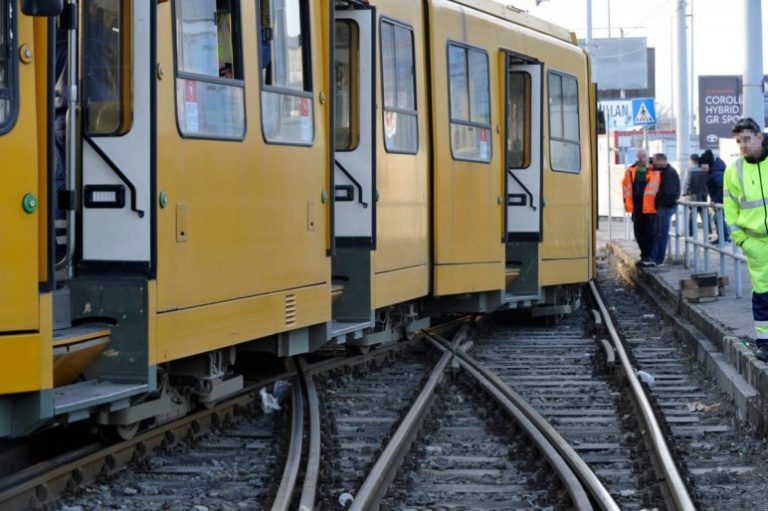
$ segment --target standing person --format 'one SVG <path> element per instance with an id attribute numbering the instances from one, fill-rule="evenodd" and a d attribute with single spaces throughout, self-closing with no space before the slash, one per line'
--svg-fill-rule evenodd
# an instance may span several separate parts
<path id="1" fill-rule="evenodd" d="M 757 358 L 768 363 L 768 213 L 766 209 L 766 200 L 768 196 L 768 152 L 760 126 L 752 118 L 742 118 L 733 127 L 732 132 L 737 141 L 741 155 L 736 161 L 727 167 L 725 174 L 725 200 L 724 205 L 726 220 L 731 229 L 734 242 L 740 246 L 746 257 L 753 291 L 752 298 L 752 306 L 756 332 Z"/>
<path id="2" fill-rule="evenodd" d="M 680 180 L 676 169 L 668 164 L 667 158 L 664 153 L 656 153 L 653 158 L 653 168 L 659 173 L 660 179 L 659 190 L 655 197 L 656 217 L 654 227 L 654 242 L 648 266 L 660 266 L 664 263 L 668 242 L 670 225 L 672 216 L 675 212 L 680 194 Z"/>
<path id="3" fill-rule="evenodd" d="M 703 170 L 708 171 L 707 185 L 711 201 L 715 204 L 723 205 L 723 182 L 726 165 L 724 161 L 719 157 L 714 156 L 711 150 L 707 149 L 700 157 L 700 164 Z M 719 222 L 717 222 L 717 216 L 715 216 L 715 223 L 718 230 L 717 237 L 711 242 L 716 245 L 721 238 L 724 243 L 730 243 L 730 234 L 725 221 L 723 221 L 723 233 L 719 233 Z"/>
<path id="4" fill-rule="evenodd" d="M 659 189 L 660 180 L 659 175 L 648 162 L 648 155 L 646 149 L 640 149 L 637 154 L 637 162 L 627 168 L 622 184 L 623 188 L 624 206 L 626 212 L 632 214 L 633 225 L 635 237 L 641 252 L 641 259 L 638 264 L 642 266 L 652 266 L 651 257 L 654 237 L 653 233 L 654 221 L 656 212 L 655 199 Z"/>
<path id="5" fill-rule="evenodd" d="M 690 165 L 687 172 L 683 194 L 688 201 L 703 202 L 707 202 L 708 193 L 707 182 L 708 175 L 699 168 L 699 155 L 695 153 L 690 155 L 689 161 Z M 697 207 L 696 209 L 703 225 L 707 218 L 702 207 Z M 693 235 L 693 224 L 696 220 L 696 215 L 692 214 L 689 220 L 689 235 Z M 711 221 L 707 232 L 712 232 Z"/>

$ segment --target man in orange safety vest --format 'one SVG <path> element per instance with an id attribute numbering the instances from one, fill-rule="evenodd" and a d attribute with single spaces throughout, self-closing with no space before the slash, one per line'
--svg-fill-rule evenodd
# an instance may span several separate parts
<path id="1" fill-rule="evenodd" d="M 648 152 L 644 149 L 640 149 L 637 153 L 637 162 L 627 168 L 622 184 L 625 211 L 632 215 L 635 238 L 640 248 L 641 258 L 638 264 L 646 267 L 655 266 L 655 262 L 650 259 L 654 243 L 654 236 L 653 232 L 656 212 L 655 200 L 660 186 L 660 173 L 654 169 L 652 164 L 648 163 Z"/>

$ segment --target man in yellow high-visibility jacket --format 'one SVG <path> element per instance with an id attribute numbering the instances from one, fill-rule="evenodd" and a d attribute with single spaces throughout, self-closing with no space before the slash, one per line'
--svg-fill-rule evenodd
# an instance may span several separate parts
<path id="1" fill-rule="evenodd" d="M 737 141 L 742 156 L 726 168 L 724 179 L 724 206 L 726 221 L 731 231 L 732 240 L 741 247 L 746 257 L 753 290 L 752 301 L 753 315 L 755 323 L 757 349 L 755 353 L 758 359 L 768 363 L 768 152 L 760 126 L 752 118 L 742 118 L 735 125 L 732 132 Z"/>

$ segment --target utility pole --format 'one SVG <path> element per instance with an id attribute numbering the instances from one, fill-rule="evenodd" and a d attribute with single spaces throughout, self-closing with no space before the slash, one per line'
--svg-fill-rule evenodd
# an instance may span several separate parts
<path id="1" fill-rule="evenodd" d="M 695 66 L 695 54 L 694 50 L 695 46 L 694 31 L 694 4 L 695 0 L 691 0 L 690 15 L 691 24 L 690 37 L 690 79 L 689 83 L 690 89 L 689 88 L 690 96 L 690 112 L 691 124 L 690 124 L 693 135 L 695 136 L 697 132 L 697 124 L 694 119 L 696 115 L 694 105 L 694 92 L 697 86 L 694 80 Z"/>
<path id="2" fill-rule="evenodd" d="M 688 94 L 687 36 L 686 31 L 686 0 L 678 0 L 677 13 L 677 18 L 678 30 L 677 37 L 678 71 L 677 75 L 678 81 L 677 108 L 677 157 L 679 168 L 685 163 L 690 151 L 690 120 Z"/>
<path id="3" fill-rule="evenodd" d="M 744 36 L 745 46 L 745 66 L 743 78 L 743 116 L 753 118 L 762 128 L 764 123 L 764 100 L 762 54 L 762 33 L 761 0 L 745 0 L 745 15 Z"/>
<path id="4" fill-rule="evenodd" d="M 587 51 L 591 54 L 592 50 L 592 0 L 587 0 L 587 26 L 586 43 L 586 47 Z"/>

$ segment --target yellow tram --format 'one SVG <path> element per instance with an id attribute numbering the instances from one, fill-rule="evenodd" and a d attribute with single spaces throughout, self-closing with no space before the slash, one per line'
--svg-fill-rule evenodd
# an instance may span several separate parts
<path id="1" fill-rule="evenodd" d="M 283 357 L 313 351 L 330 342 L 363 347 L 395 341 L 426 325 L 432 312 L 527 308 L 539 315 L 568 313 L 578 300 L 578 285 L 593 277 L 596 103 L 588 59 L 570 32 L 490 0 L 12 0 L 0 4 L 0 151 L 4 181 L 0 199 L 0 436 L 23 436 L 45 425 L 88 420 L 128 436 L 140 425 L 165 420 L 239 391 L 244 379 L 232 369 L 239 353 L 266 351 Z"/>

